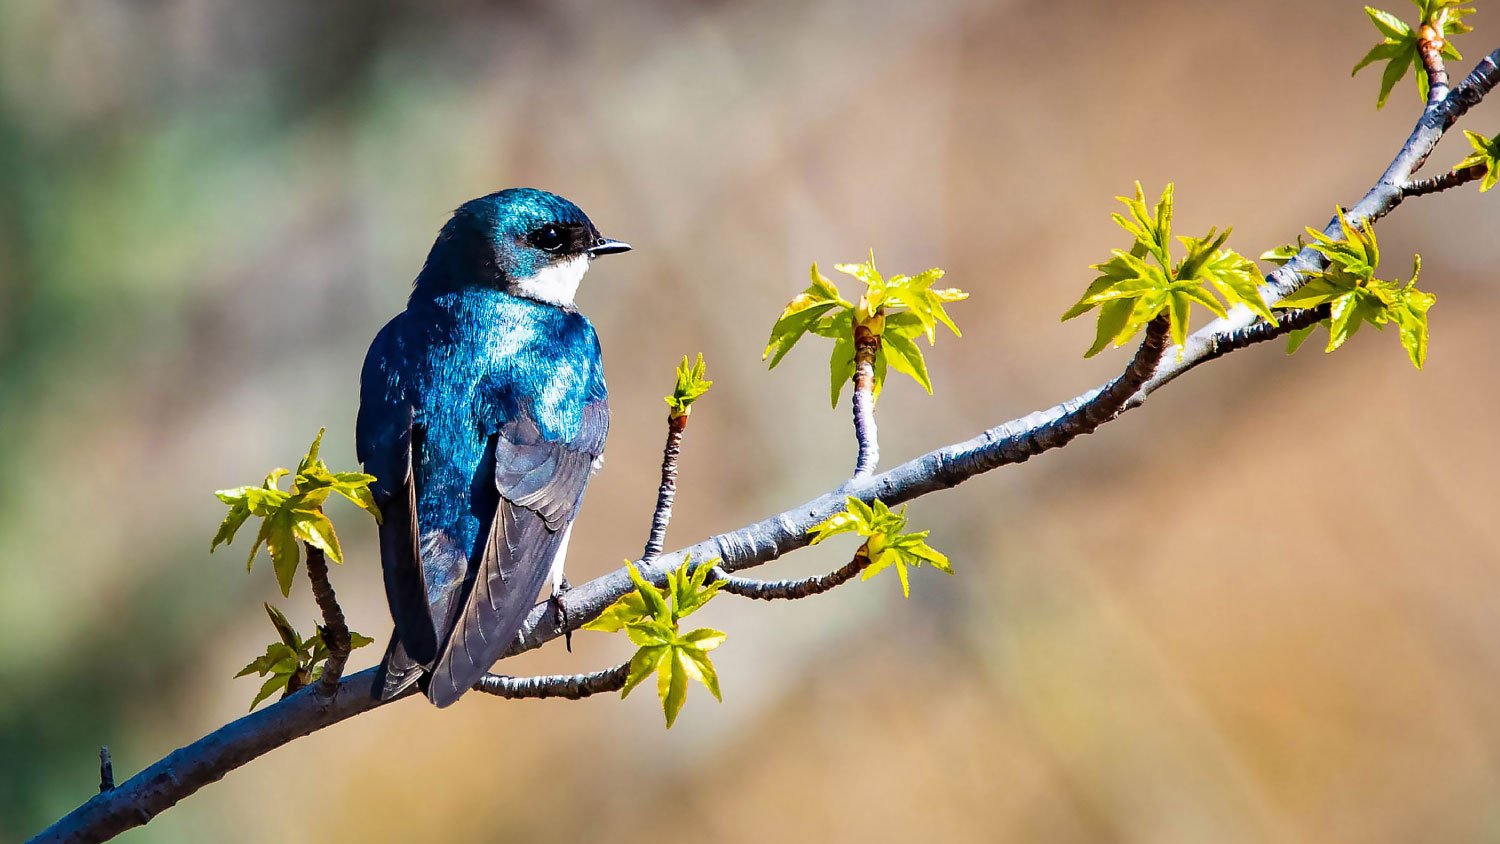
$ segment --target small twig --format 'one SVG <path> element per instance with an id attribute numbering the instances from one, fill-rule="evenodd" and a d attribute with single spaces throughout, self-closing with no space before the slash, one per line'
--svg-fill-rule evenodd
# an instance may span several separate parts
<path id="1" fill-rule="evenodd" d="M 667 528 L 670 521 L 674 502 L 678 463 L 682 440 L 689 418 L 687 414 L 669 413 L 668 432 L 663 454 L 659 492 L 648 538 L 641 561 L 648 564 L 656 559 L 662 552 Z"/>
<path id="2" fill-rule="evenodd" d="M 1446 98 L 1449 92 L 1449 78 L 1442 55 L 1445 44 L 1443 37 L 1430 25 L 1425 24 L 1421 27 L 1419 41 L 1419 55 L 1429 81 L 1428 108 L 1433 107 Z"/>
<path id="3" fill-rule="evenodd" d="M 874 365 L 881 341 L 869 328 L 863 325 L 855 325 L 854 330 L 855 356 L 855 370 L 853 378 L 854 395 L 852 401 L 853 420 L 858 448 L 854 478 L 862 478 L 871 475 L 879 462 L 878 432 L 874 412 Z"/>
<path id="4" fill-rule="evenodd" d="M 330 654 L 324 664 L 318 684 L 317 692 L 320 697 L 329 698 L 335 694 L 351 649 L 351 638 L 344 615 L 330 583 L 326 558 L 323 550 L 311 545 L 306 545 L 307 559 L 306 567 L 314 598 L 323 616 L 323 638 Z"/>
<path id="5" fill-rule="evenodd" d="M 108 746 L 101 746 L 99 753 L 100 767 L 100 784 L 99 789 L 101 793 L 110 791 L 116 788 L 111 755 Z"/>
<path id="6" fill-rule="evenodd" d="M 870 564 L 866 546 L 862 545 L 850 562 L 830 573 L 801 579 L 773 580 L 763 580 L 739 577 L 729 574 L 717 566 L 712 569 L 710 582 L 720 582 L 722 591 L 743 597 L 760 600 L 795 600 L 826 592 L 855 578 Z"/>
<path id="7" fill-rule="evenodd" d="M 534 699 L 553 698 L 580 699 L 596 694 L 621 690 L 628 676 L 629 662 L 615 667 L 587 674 L 573 675 L 551 675 L 528 677 L 517 677 L 485 673 L 474 686 L 473 690 L 511 699 Z"/>
<path id="8" fill-rule="evenodd" d="M 1482 178 L 1487 170 L 1482 164 L 1463 169 L 1452 171 L 1436 176 L 1408 182 L 1401 187 L 1403 196 L 1409 198 L 1442 192 Z"/>

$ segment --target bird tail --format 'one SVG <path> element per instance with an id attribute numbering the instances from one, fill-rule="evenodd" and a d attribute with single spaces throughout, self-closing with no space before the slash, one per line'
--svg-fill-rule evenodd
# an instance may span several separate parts
<path id="1" fill-rule="evenodd" d="M 422 678 L 424 672 L 423 667 L 408 655 L 397 634 L 393 632 L 391 640 L 377 672 L 372 688 L 373 697 L 381 701 L 387 701 L 397 697 Z"/>

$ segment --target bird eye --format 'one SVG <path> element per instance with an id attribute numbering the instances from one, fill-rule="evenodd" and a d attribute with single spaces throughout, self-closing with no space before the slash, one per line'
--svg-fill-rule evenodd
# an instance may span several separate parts
<path id="1" fill-rule="evenodd" d="M 533 232 L 530 239 L 533 246 L 540 249 L 551 252 L 556 252 L 562 249 L 566 241 L 563 233 L 556 225 L 548 225 Z"/>

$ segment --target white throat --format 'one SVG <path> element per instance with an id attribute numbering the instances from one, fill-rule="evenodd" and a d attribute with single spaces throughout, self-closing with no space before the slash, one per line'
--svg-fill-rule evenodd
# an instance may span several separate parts
<path id="1" fill-rule="evenodd" d="M 590 264 L 589 256 L 580 254 L 545 267 L 530 278 L 513 280 L 510 292 L 522 297 L 545 303 L 563 307 L 573 306 L 577 289 Z"/>

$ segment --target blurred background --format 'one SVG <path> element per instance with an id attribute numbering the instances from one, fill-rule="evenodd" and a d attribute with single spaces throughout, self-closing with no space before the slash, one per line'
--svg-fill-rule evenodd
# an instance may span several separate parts
<path id="1" fill-rule="evenodd" d="M 1350 81 L 1348 70 L 1377 37 L 1356 2 L 868 2 L 446 3 L 163 0 L 3 0 L 0 30 L 0 840 L 29 836 L 96 790 L 98 745 L 110 744 L 120 778 L 243 713 L 259 681 L 231 678 L 272 636 L 260 602 L 275 599 L 306 630 L 316 615 L 305 583 L 284 603 L 265 561 L 246 577 L 243 544 L 207 554 L 222 507 L 210 493 L 295 462 L 320 425 L 330 463 L 352 469 L 357 370 L 370 337 L 399 308 L 438 228 L 458 203 L 507 185 L 542 186 L 570 197 L 636 252 L 599 263 L 579 296 L 604 344 L 615 413 L 607 466 L 591 487 L 568 564 L 576 584 L 639 552 L 652 507 L 672 365 L 703 350 L 717 387 L 693 415 L 671 548 L 762 518 L 832 488 L 853 465 L 847 406 L 828 408 L 825 348 L 810 340 L 771 374 L 759 359 L 771 322 L 814 262 L 858 260 L 871 245 L 888 273 L 940 266 L 974 297 L 951 309 L 966 334 L 929 352 L 937 396 L 894 381 L 879 410 L 887 466 L 1082 391 L 1115 374 L 1127 352 L 1082 360 L 1093 326 L 1058 321 L 1123 234 L 1109 222 L 1116 194 L 1177 181 L 1180 232 L 1234 223 L 1233 245 L 1255 256 L 1359 197 L 1406 136 L 1419 104 L 1409 79 L 1378 113 L 1376 70 Z M 1472 190 L 1412 202 L 1380 228 L 1392 275 L 1420 249 L 1437 303 L 1428 370 L 1415 373 L 1392 333 L 1363 332 L 1338 356 L 1261 347 L 1199 369 L 1126 418 L 1068 448 L 914 503 L 910 514 L 956 562 L 956 579 L 921 572 L 907 601 L 892 576 L 788 606 L 717 600 L 701 618 L 731 635 L 717 656 L 726 702 L 695 689 L 671 733 L 650 694 L 576 702 L 505 702 L 474 695 L 445 712 L 408 700 L 316 734 L 246 765 L 122 841 L 380 840 L 748 841 L 1013 840 L 1057 842 L 1500 841 L 1500 530 L 1493 477 L 1500 205 Z M 347 507 L 335 513 L 350 561 L 333 575 L 353 627 L 383 641 L 389 630 L 370 522 Z M 586 633 L 509 665 L 514 672 L 588 670 L 627 656 L 624 639 Z M 842 564 L 853 548 L 834 541 L 759 572 L 794 576 Z M 1461 47 L 1474 58 L 1496 43 L 1500 18 L 1485 9 Z M 1467 125 L 1492 133 L 1500 110 L 1490 102 Z M 1461 136 L 1438 151 L 1437 167 L 1465 154 Z"/>

